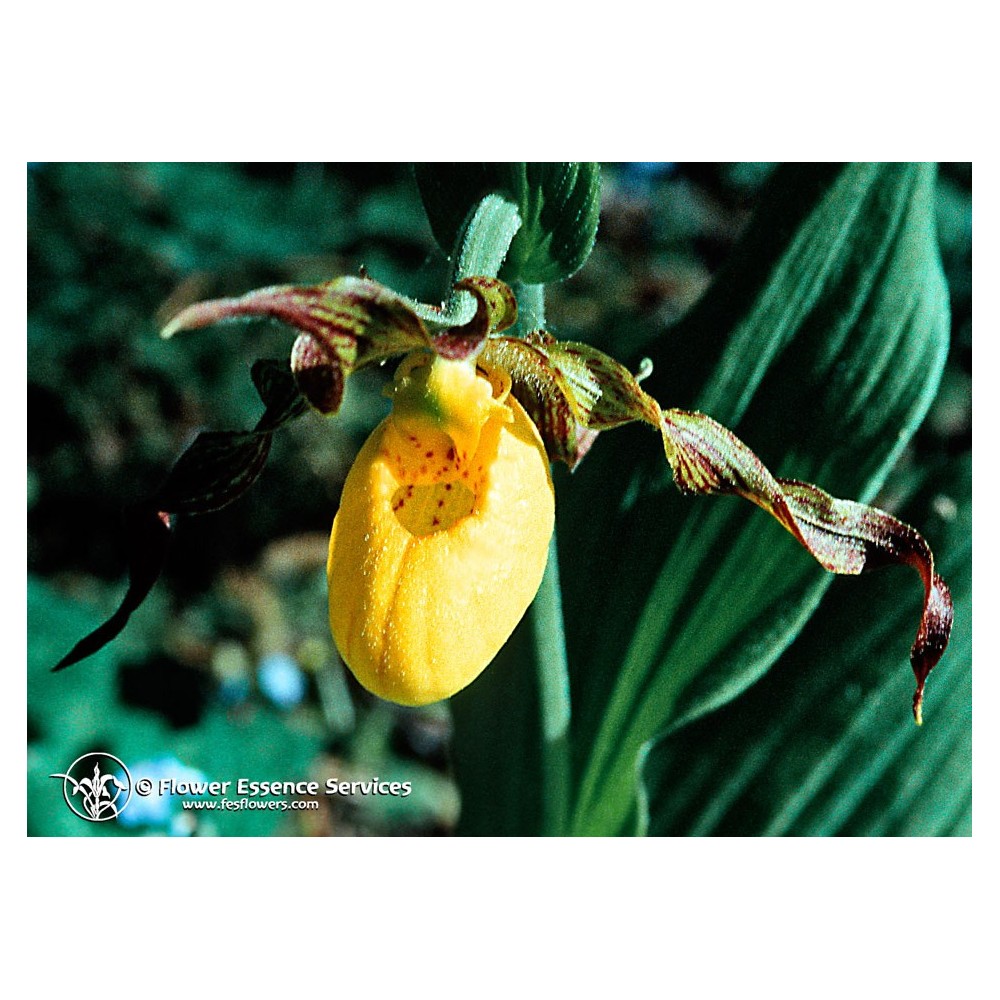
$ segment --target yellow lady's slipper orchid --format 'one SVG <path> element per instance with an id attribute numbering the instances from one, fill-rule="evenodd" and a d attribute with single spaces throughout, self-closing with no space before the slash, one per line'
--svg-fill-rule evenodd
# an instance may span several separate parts
<path id="1" fill-rule="evenodd" d="M 777 519 L 820 564 L 833 573 L 852 574 L 887 563 L 907 564 L 918 570 L 924 585 L 924 607 L 910 657 L 916 683 L 912 712 L 919 724 L 925 680 L 948 644 L 953 618 L 951 594 L 936 570 L 932 550 L 916 530 L 877 508 L 832 496 L 813 484 L 773 476 L 749 447 L 706 414 L 662 407 L 621 363 L 586 344 L 558 341 L 542 329 L 509 336 L 518 311 L 513 292 L 502 281 L 489 276 L 464 278 L 455 288 L 476 300 L 473 318 L 457 327 L 445 311 L 416 305 L 368 278 L 343 277 L 315 286 L 282 286 L 187 307 L 166 326 L 164 335 L 247 316 L 275 318 L 299 330 L 287 371 L 259 361 L 252 374 L 266 409 L 253 431 L 205 433 L 182 456 L 162 489 L 134 511 L 131 531 L 137 540 L 128 593 L 114 616 L 81 641 L 56 665 L 58 670 L 91 654 L 117 635 L 157 578 L 174 514 L 218 510 L 246 491 L 265 463 L 272 433 L 310 405 L 324 414 L 338 411 L 346 377 L 364 366 L 405 355 L 390 390 L 393 412 L 372 434 L 349 473 L 334 524 L 328 559 L 331 628 L 339 651 L 360 682 L 377 696 L 417 706 L 450 697 L 479 676 L 517 626 L 541 583 L 554 523 L 554 497 L 549 460 L 576 467 L 599 433 L 638 419 L 658 429 L 676 485 L 685 493 L 740 495 Z"/>
<path id="2" fill-rule="evenodd" d="M 554 494 L 545 447 L 535 426 L 510 391 L 510 377 L 500 369 L 478 370 L 473 360 L 450 360 L 428 352 L 416 352 L 403 361 L 391 387 L 393 413 L 372 433 L 349 473 L 331 535 L 328 565 L 331 628 L 338 650 L 361 684 L 378 696 L 405 705 L 421 705 L 449 697 L 473 681 L 491 661 L 525 613 L 541 582 L 554 523 Z"/>

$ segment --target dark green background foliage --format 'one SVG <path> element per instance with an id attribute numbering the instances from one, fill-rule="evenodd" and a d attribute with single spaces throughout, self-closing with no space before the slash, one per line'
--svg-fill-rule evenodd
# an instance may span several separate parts
<path id="1" fill-rule="evenodd" d="M 655 432 L 639 426 L 606 433 L 573 476 L 557 468 L 558 539 L 572 714 L 568 728 L 555 735 L 536 694 L 537 661 L 554 622 L 531 613 L 492 667 L 451 703 L 413 711 L 375 701 L 338 665 L 327 628 L 324 565 L 329 527 L 352 455 L 387 407 L 381 369 L 356 376 L 336 419 L 307 415 L 276 435 L 270 463 L 251 493 L 220 513 L 181 520 L 164 577 L 120 638 L 94 658 L 53 676 L 48 667 L 113 610 L 123 591 L 122 506 L 152 492 L 198 428 L 251 428 L 261 409 L 248 375 L 254 358 L 286 356 L 293 334 L 265 323 L 212 329 L 160 341 L 157 327 L 182 304 L 277 283 L 318 281 L 365 266 L 375 279 L 426 301 L 441 301 L 447 270 L 408 168 L 395 165 L 40 165 L 28 171 L 28 832 L 35 835 L 635 832 L 662 834 L 939 834 L 971 831 L 971 172 L 965 165 L 774 169 L 765 164 L 604 167 L 597 246 L 575 277 L 545 289 L 549 330 L 602 347 L 633 367 L 649 355 L 655 370 L 645 387 L 665 406 L 700 407 L 738 432 L 776 474 L 811 479 L 835 494 L 875 502 L 907 518 L 928 537 L 957 601 L 954 643 L 929 681 L 924 728 L 912 726 L 907 652 L 920 611 L 916 574 L 899 568 L 833 581 L 768 517 L 736 498 L 685 498 L 675 492 Z M 82 823 L 67 810 L 50 775 L 91 749 L 217 778 L 412 780 L 410 798 L 322 799 L 320 812 L 289 814 L 242 812 L 159 816 L 134 826 Z M 275 655 L 306 684 L 302 696 L 282 702 L 257 669 Z"/>

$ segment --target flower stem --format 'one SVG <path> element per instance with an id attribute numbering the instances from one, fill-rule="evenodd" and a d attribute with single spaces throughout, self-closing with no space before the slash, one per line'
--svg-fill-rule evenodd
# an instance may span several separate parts
<path id="1" fill-rule="evenodd" d="M 568 818 L 570 793 L 569 728 L 571 709 L 556 537 L 554 532 L 550 543 L 548 560 L 540 588 L 531 609 L 531 615 L 542 733 L 543 833 L 552 836 L 565 835 Z"/>
<path id="2" fill-rule="evenodd" d="M 559 574 L 557 539 L 553 531 L 545 572 L 531 610 L 536 676 L 542 733 L 543 830 L 546 835 L 565 835 L 569 816 L 571 779 L 569 753 L 569 726 L 571 714 L 570 692 Z M 517 284 L 514 289 L 518 304 L 518 320 L 516 331 L 522 336 L 529 331 L 544 328 L 545 322 L 544 284 Z"/>
<path id="3" fill-rule="evenodd" d="M 544 284 L 527 284 L 516 282 L 513 289 L 516 297 L 518 308 L 518 319 L 514 331 L 521 336 L 533 330 L 543 329 L 545 325 L 544 290 Z"/>

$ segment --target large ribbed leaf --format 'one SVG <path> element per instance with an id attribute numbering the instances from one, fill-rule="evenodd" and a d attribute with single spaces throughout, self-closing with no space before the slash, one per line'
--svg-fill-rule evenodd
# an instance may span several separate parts
<path id="1" fill-rule="evenodd" d="M 651 812 L 649 833 L 673 835 L 941 835 L 971 831 L 971 461 L 960 459 L 903 513 L 934 532 L 955 602 L 954 639 L 933 681 L 937 696 L 932 718 L 924 728 L 914 727 L 898 704 L 907 697 L 908 679 L 903 672 L 885 668 L 906 658 L 906 621 L 919 605 L 919 598 L 899 600 L 890 571 L 855 582 L 836 581 L 822 609 L 766 677 L 739 700 L 666 738 L 652 750 L 645 768 Z M 859 601 L 866 613 L 859 623 Z"/>
<path id="2" fill-rule="evenodd" d="M 831 580 L 773 521 L 735 500 L 683 497 L 674 490 L 656 435 L 641 426 L 605 433 L 572 479 L 558 479 L 560 557 L 571 686 L 572 724 L 567 735 L 565 698 L 541 698 L 547 680 L 559 681 L 559 653 L 545 629 L 552 607 L 532 609 L 536 640 L 523 628 L 489 680 L 502 698 L 472 688 L 455 699 L 456 743 L 465 832 L 626 832 L 644 827 L 637 791 L 640 760 L 654 738 L 729 701 L 764 674 L 804 626 Z M 644 386 L 666 407 L 699 408 L 734 428 L 776 475 L 812 481 L 839 496 L 870 501 L 922 418 L 936 389 L 947 345 L 948 303 L 933 232 L 934 169 L 922 164 L 789 167 L 777 172 L 752 227 L 709 293 L 686 320 L 650 346 L 655 374 Z M 894 598 L 920 601 L 919 581 L 895 571 L 871 577 Z M 839 584 L 863 623 L 868 590 L 847 579 Z M 879 667 L 907 688 L 911 680 L 905 654 Z M 933 727 L 936 699 L 947 694 L 941 672 L 933 676 L 926 711 Z M 911 727 L 908 696 L 902 695 L 894 710 Z M 901 641 L 912 639 L 912 616 Z"/>
<path id="3" fill-rule="evenodd" d="M 924 414 L 936 388 L 947 345 L 947 298 L 933 231 L 934 171 L 926 165 L 861 165 L 787 168 L 777 172 L 752 228 L 697 310 L 651 347 L 655 373 L 645 386 L 663 405 L 698 408 L 735 430 L 776 475 L 813 482 L 838 496 L 870 501 Z M 636 769 L 645 742 L 732 699 L 766 671 L 802 628 L 831 580 L 768 519 L 730 499 L 681 498 L 672 490 L 655 435 L 630 429 L 603 435 L 580 471 L 560 490 L 559 524 L 572 691 L 575 800 L 571 830 L 580 833 L 623 832 L 637 828 Z M 919 597 L 919 583 L 894 575 L 880 578 L 883 586 Z M 932 726 L 940 683 L 934 678 L 926 706 Z M 909 680 L 905 656 L 883 668 Z M 866 608 L 859 589 L 855 614 L 863 621 Z M 908 700 L 901 698 L 896 711 L 908 720 Z"/>

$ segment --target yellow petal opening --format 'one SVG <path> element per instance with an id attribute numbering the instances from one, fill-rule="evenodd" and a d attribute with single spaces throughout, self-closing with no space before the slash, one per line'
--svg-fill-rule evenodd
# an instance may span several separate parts
<path id="1" fill-rule="evenodd" d="M 393 412 L 369 437 L 348 475 L 331 537 L 328 565 L 331 627 L 339 652 L 362 685 L 378 696 L 405 705 L 420 705 L 447 698 L 468 685 L 491 661 L 524 615 L 541 582 L 554 522 L 554 496 L 546 450 L 533 423 L 510 393 L 510 381 L 502 371 L 478 372 L 472 363 L 418 354 L 403 361 L 393 385 Z"/>

